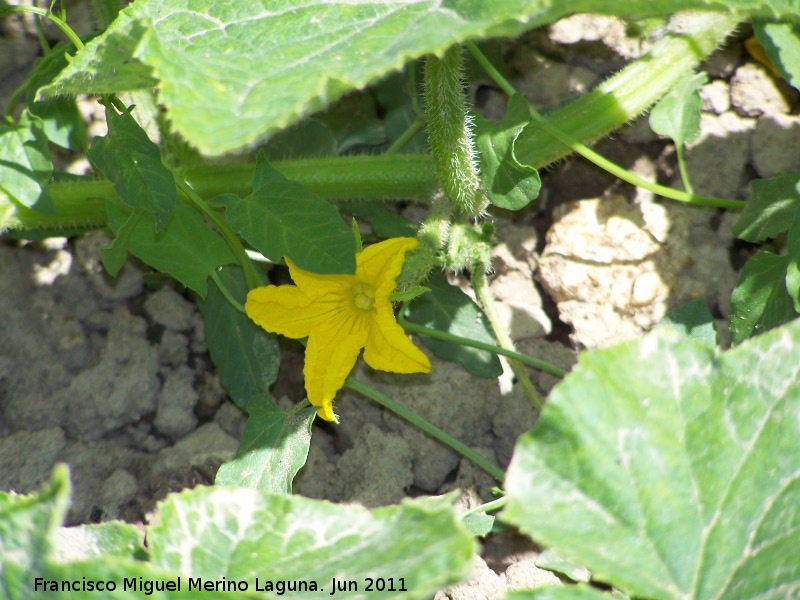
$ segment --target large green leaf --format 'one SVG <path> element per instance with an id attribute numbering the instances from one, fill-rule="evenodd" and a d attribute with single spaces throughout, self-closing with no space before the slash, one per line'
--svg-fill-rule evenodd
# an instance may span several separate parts
<path id="1" fill-rule="evenodd" d="M 205 297 L 207 289 L 207 279 L 219 266 L 236 262 L 236 258 L 221 236 L 211 229 L 196 210 L 179 202 L 175 207 L 170 218 L 162 231 L 156 232 L 154 216 L 143 212 L 126 233 L 129 251 L 151 267 L 173 277 L 182 284 Z M 108 201 L 107 208 L 110 226 L 117 236 L 125 225 L 129 223 L 135 209 L 116 201 Z"/>
<path id="2" fill-rule="evenodd" d="M 263 330 L 249 318 L 231 305 L 216 285 L 212 285 L 206 297 L 199 305 L 204 320 L 207 345 L 221 382 L 237 406 L 244 409 L 253 396 L 267 392 L 276 379 L 280 362 L 280 352 L 276 336 Z M 243 305 L 247 292 L 247 286 L 240 268 L 231 266 L 220 269 L 217 275 L 230 294 Z"/>
<path id="3" fill-rule="evenodd" d="M 270 494 L 253 489 L 216 486 L 195 489 L 170 496 L 160 507 L 158 524 L 149 528 L 147 536 L 154 565 L 179 571 L 186 577 L 201 577 L 205 580 L 234 579 L 248 582 L 250 591 L 269 582 L 302 581 L 310 588 L 313 582 L 317 588 L 291 592 L 293 599 L 317 599 L 332 592 L 331 579 L 356 582 L 357 589 L 343 594 L 348 599 L 371 598 L 428 598 L 438 589 L 462 578 L 469 571 L 473 546 L 470 536 L 458 525 L 454 512 L 447 499 L 406 501 L 401 505 L 370 510 L 354 505 L 340 505 L 284 494 Z M 368 579 L 383 578 L 386 585 L 391 577 L 392 591 L 367 590 Z"/>
<path id="4" fill-rule="evenodd" d="M 581 354 L 577 368 L 554 389 L 535 427 L 519 440 L 505 483 L 510 502 L 500 517 L 565 557 L 586 566 L 596 578 L 608 582 L 629 595 L 644 598 L 785 598 L 800 590 L 800 564 L 795 553 L 800 544 L 800 358 L 800 323 L 793 323 L 722 353 L 662 327 L 643 339 Z"/>
<path id="5" fill-rule="evenodd" d="M 270 165 L 263 153 L 259 153 L 257 163 L 252 194 L 244 198 L 229 194 L 217 198 L 217 204 L 225 206 L 227 220 L 233 229 L 250 244 L 270 259 L 276 262 L 287 256 L 300 268 L 317 273 L 355 273 L 355 240 L 352 232 L 339 213 L 329 202 L 310 192 L 298 183 L 287 179 Z"/>
<path id="6" fill-rule="evenodd" d="M 414 323 L 462 337 L 489 344 L 496 343 L 486 322 L 482 311 L 472 299 L 459 289 L 449 284 L 442 273 L 434 273 L 426 283 L 431 291 L 420 296 L 412 302 L 408 315 L 408 320 Z M 437 357 L 445 360 L 458 362 L 471 374 L 485 378 L 495 378 L 502 374 L 502 367 L 497 356 L 490 352 L 434 339 L 420 333 L 420 339 L 424 345 L 431 349 Z"/>
<path id="7" fill-rule="evenodd" d="M 687 303 L 668 314 L 659 322 L 659 326 L 671 327 L 693 339 L 710 347 L 716 346 L 717 336 L 714 320 L 707 303 L 703 298 L 697 298 Z"/>
<path id="8" fill-rule="evenodd" d="M 386 74 L 401 68 L 409 60 L 430 53 L 440 53 L 452 44 L 471 38 L 515 35 L 526 29 L 551 22 L 564 15 L 588 10 L 624 16 L 671 15 L 683 9 L 704 8 L 733 11 L 745 17 L 752 13 L 781 18 L 797 15 L 798 0 L 741 0 L 723 3 L 716 0 L 573 0 L 569 1 L 523 0 L 445 0 L 415 0 L 346 2 L 331 0 L 263 0 L 259 2 L 230 2 L 226 0 L 139 0 L 123 11 L 107 32 L 86 46 L 56 82 L 39 92 L 41 97 L 69 94 L 114 92 L 135 87 L 153 87 L 152 76 L 157 79 L 161 99 L 176 130 L 205 154 L 217 155 L 247 146 L 325 106 L 352 88 L 360 88 Z"/>
<path id="9" fill-rule="evenodd" d="M 286 411 L 279 408 L 268 394 L 260 394 L 253 397 L 247 405 L 248 419 L 241 437 L 240 447 L 235 458 L 220 467 L 215 480 L 217 484 L 249 487 L 273 493 L 291 493 L 294 476 L 306 462 L 311 438 L 311 424 L 318 409 L 307 404 L 298 404 Z"/>

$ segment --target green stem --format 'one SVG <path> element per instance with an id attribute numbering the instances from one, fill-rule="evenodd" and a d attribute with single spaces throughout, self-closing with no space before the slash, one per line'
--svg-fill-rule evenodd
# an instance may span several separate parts
<path id="1" fill-rule="evenodd" d="M 488 284 L 483 265 L 477 265 L 472 271 L 472 284 L 476 297 L 481 305 L 491 326 L 499 345 L 509 351 L 514 351 L 514 345 L 508 333 L 503 326 L 494 299 Z M 509 363 L 524 392 L 537 411 L 541 411 L 543 405 L 541 398 L 533 385 L 523 364 L 515 358 L 510 358 Z"/>
<path id="2" fill-rule="evenodd" d="M 500 482 L 504 480 L 504 472 L 490 461 L 464 444 L 396 402 L 381 392 L 349 376 L 344 386 L 369 398 L 378 404 L 389 410 L 399 417 L 409 422 L 438 441 L 454 450 L 466 458 Z"/>
<path id="3" fill-rule="evenodd" d="M 223 296 L 235 309 L 243 314 L 247 314 L 242 304 L 237 301 L 232 295 L 225 285 L 223 284 L 216 271 L 212 271 L 210 275 L 211 279 L 216 285 Z"/>
<path id="4" fill-rule="evenodd" d="M 472 514 L 479 513 L 487 513 L 496 511 L 502 508 L 507 504 L 508 500 L 507 495 L 487 503 L 482 504 L 467 511 L 461 515 L 462 519 Z"/>
<path id="5" fill-rule="evenodd" d="M 31 13 L 48 18 L 52 22 L 66 35 L 76 48 L 79 51 L 83 49 L 84 45 L 80 38 L 65 21 L 46 9 L 32 6 L 18 6 L 14 5 L 5 7 L 12 12 L 26 12 Z"/>
<path id="6" fill-rule="evenodd" d="M 242 243 L 224 219 L 208 206 L 204 200 L 194 190 L 178 177 L 175 176 L 176 185 L 189 199 L 196 208 L 214 224 L 228 244 L 242 268 L 249 289 L 253 289 L 264 284 L 246 253 Z"/>
<path id="7" fill-rule="evenodd" d="M 420 131 L 424 128 L 424 121 L 418 118 L 391 144 L 384 154 L 384 156 L 390 156 L 397 153 L 407 143 Z"/>
<path id="8" fill-rule="evenodd" d="M 459 336 L 413 323 L 405 319 L 402 309 L 398 316 L 398 323 L 409 332 L 447 342 L 475 348 L 514 359 L 522 363 L 559 378 L 565 377 L 567 372 L 555 366 L 523 353 L 513 350 Z"/>
<path id="9" fill-rule="evenodd" d="M 572 151 L 582 156 L 594 164 L 622 180 L 664 197 L 692 204 L 739 210 L 744 207 L 744 201 L 696 195 L 688 191 L 681 191 L 644 180 L 595 152 L 557 126 L 553 125 L 553 119 L 547 118 L 530 106 L 530 111 L 534 125 Z M 518 93 L 508 80 L 500 73 L 474 44 L 470 43 L 467 47 L 476 59 L 500 88 L 510 96 Z M 518 161 L 523 161 L 522 155 L 524 144 L 519 143 L 516 147 Z M 524 130 L 519 139 L 525 141 L 528 137 Z"/>
<path id="10" fill-rule="evenodd" d="M 694 195 L 694 191 L 690 181 L 685 156 L 685 150 L 683 144 L 676 144 L 676 151 L 679 169 L 684 188 L 689 195 Z"/>

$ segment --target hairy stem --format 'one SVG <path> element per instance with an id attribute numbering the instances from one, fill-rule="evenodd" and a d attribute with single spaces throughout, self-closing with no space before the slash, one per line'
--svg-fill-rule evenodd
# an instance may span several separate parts
<path id="1" fill-rule="evenodd" d="M 431 55 L 425 61 L 425 96 L 428 134 L 430 151 L 437 177 L 445 195 L 455 208 L 467 216 L 478 217 L 487 206 L 487 201 L 482 191 L 477 158 L 472 132 L 472 126 L 466 109 L 462 77 L 463 73 L 463 51 L 460 45 L 454 45 L 446 51 L 441 58 Z"/>

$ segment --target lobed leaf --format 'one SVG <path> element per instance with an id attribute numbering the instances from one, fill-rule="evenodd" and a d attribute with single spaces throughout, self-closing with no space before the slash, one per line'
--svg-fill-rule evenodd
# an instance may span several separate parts
<path id="1" fill-rule="evenodd" d="M 249 416 L 242 433 L 240 446 L 235 458 L 220 467 L 215 480 L 215 484 L 247 487 L 278 494 L 291 494 L 293 479 L 307 459 L 311 437 L 311 425 L 319 408 L 300 403 L 285 411 L 279 408 L 269 394 L 258 394 L 250 399 L 246 409 Z"/>
<path id="2" fill-rule="evenodd" d="M 339 213 L 330 203 L 305 189 L 301 184 L 287 179 L 270 165 L 263 153 L 259 153 L 254 180 L 253 193 L 243 199 L 229 193 L 216 199 L 218 203 L 225 206 L 227 219 L 232 228 L 250 244 L 274 262 L 280 262 L 286 255 L 301 268 L 316 273 L 355 273 L 355 240 L 352 232 Z"/>
<path id="3" fill-rule="evenodd" d="M 221 236 L 210 229 L 197 211 L 185 204 L 177 204 L 163 230 L 156 233 L 154 215 L 144 213 L 126 234 L 130 252 L 155 269 L 171 276 L 183 285 L 205 297 L 207 289 L 207 279 L 219 266 L 236 262 L 236 258 Z M 135 209 L 116 201 L 107 201 L 107 208 L 110 227 L 117 236 L 129 220 Z"/>
<path id="4" fill-rule="evenodd" d="M 490 0 L 418 0 L 342 2 L 333 0 L 271 0 L 231 3 L 225 0 L 138 0 L 122 12 L 105 33 L 88 44 L 54 83 L 40 90 L 39 98 L 86 93 L 109 93 L 157 86 L 168 117 L 178 132 L 205 154 L 218 155 L 248 146 L 326 106 L 350 90 L 360 88 L 428 53 L 440 54 L 454 43 L 481 37 L 512 36 L 574 12 L 590 11 L 632 18 L 671 14 L 686 9 L 710 9 L 731 12 L 745 18 L 755 14 L 771 18 L 797 18 L 798 0 L 738 0 L 724 3 L 718 0 L 596 0 L 588 4 L 585 0 L 507 0 L 501 3 Z"/>
<path id="5" fill-rule="evenodd" d="M 317 583 L 318 591 L 295 591 L 291 596 L 298 599 L 317 599 L 323 594 L 331 594 L 331 579 L 357 581 L 358 590 L 345 593 L 348 599 L 371 598 L 428 598 L 439 588 L 459 580 L 469 572 L 473 547 L 472 539 L 460 526 L 448 501 L 414 500 L 399 505 L 370 510 L 354 505 L 340 505 L 284 494 L 269 494 L 251 488 L 199 487 L 173 495 L 160 505 L 160 523 L 148 528 L 147 538 L 150 544 L 152 561 L 157 567 L 180 571 L 183 575 L 212 580 L 223 578 L 248 581 L 251 590 L 255 588 L 257 577 L 263 587 L 265 581 L 298 580 Z M 394 578 L 395 589 L 399 586 L 398 578 L 403 576 L 405 591 L 365 591 L 366 577 Z"/>
<path id="6" fill-rule="evenodd" d="M 577 368 L 554 389 L 535 427 L 519 440 L 505 481 L 509 502 L 500 517 L 567 558 L 586 566 L 598 580 L 606 581 L 630 596 L 653 598 L 774 598 L 790 596 L 800 590 L 800 565 L 792 549 L 800 544 L 800 339 L 800 322 L 795 322 L 722 353 L 661 327 L 640 340 L 581 354 Z M 540 597 L 562 597 L 562 592 L 545 592 Z"/>

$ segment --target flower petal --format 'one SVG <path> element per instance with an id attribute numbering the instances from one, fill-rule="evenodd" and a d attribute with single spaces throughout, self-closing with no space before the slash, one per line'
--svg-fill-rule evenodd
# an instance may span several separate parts
<path id="1" fill-rule="evenodd" d="M 381 304 L 388 302 L 389 295 L 395 290 L 395 281 L 401 272 L 406 252 L 416 247 L 418 242 L 415 238 L 401 237 L 399 238 L 392 238 L 368 247 L 356 255 L 357 263 L 356 277 L 361 281 L 369 282 L 376 288 L 375 304 Z"/>
<path id="2" fill-rule="evenodd" d="M 431 367 L 428 357 L 413 344 L 396 320 L 389 304 L 377 308 L 375 315 L 371 320 L 369 336 L 367 338 L 364 353 L 364 359 L 371 368 L 400 373 L 429 372 Z"/>
<path id="3" fill-rule="evenodd" d="M 283 258 L 288 266 L 293 281 L 309 298 L 315 301 L 324 300 L 331 300 L 344 298 L 356 281 L 355 275 L 341 274 L 317 274 L 300 268 L 287 257 Z"/>
<path id="4" fill-rule="evenodd" d="M 266 330 L 292 338 L 298 339 L 308 336 L 313 328 L 331 317 L 340 308 L 337 303 L 313 301 L 296 286 L 285 285 L 283 286 L 266 286 L 255 288 L 248 293 L 245 308 L 247 315 L 257 324 Z"/>
<path id="5" fill-rule="evenodd" d="M 306 349 L 304 371 L 305 385 L 309 400 L 312 405 L 320 407 L 318 414 L 322 419 L 335 420 L 332 408 L 333 399 L 354 366 L 367 337 L 368 328 L 352 318 L 343 318 L 332 324 L 315 329 L 310 335 Z"/>

